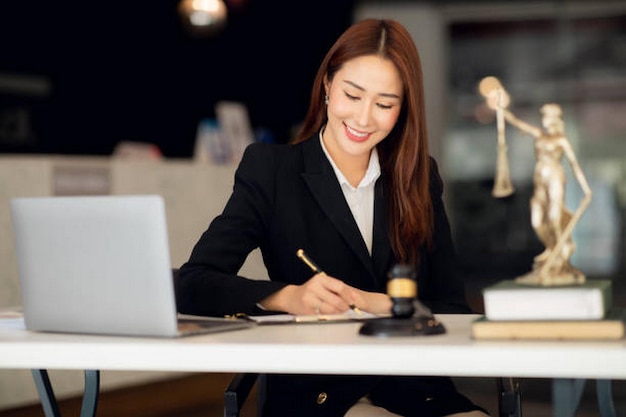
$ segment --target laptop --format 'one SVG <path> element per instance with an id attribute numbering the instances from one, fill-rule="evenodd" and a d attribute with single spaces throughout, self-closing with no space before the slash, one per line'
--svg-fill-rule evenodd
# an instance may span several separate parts
<path id="1" fill-rule="evenodd" d="M 172 271 L 170 261 L 165 205 L 162 197 L 157 195 L 107 195 L 103 196 L 68 196 L 13 198 L 10 203 L 25 326 L 28 330 L 54 332 L 139 336 L 174 337 L 247 328 L 252 324 L 244 320 L 193 316 L 183 319 L 177 314 Z"/>

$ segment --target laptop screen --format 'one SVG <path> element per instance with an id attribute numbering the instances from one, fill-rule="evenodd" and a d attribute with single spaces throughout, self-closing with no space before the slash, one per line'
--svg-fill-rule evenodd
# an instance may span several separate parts
<path id="1" fill-rule="evenodd" d="M 165 205 L 162 197 L 154 195 L 88 196 L 16 198 L 11 201 L 11 209 L 25 322 L 29 330 L 132 335 L 172 335 L 177 332 L 175 299 L 170 261 Z"/>

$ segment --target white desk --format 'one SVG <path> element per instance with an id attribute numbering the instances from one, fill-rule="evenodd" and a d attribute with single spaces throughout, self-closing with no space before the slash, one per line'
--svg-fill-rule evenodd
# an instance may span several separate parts
<path id="1" fill-rule="evenodd" d="M 470 339 L 470 325 L 474 315 L 437 315 L 448 331 L 444 335 L 385 339 L 358 335 L 360 323 L 269 325 L 230 332 L 176 339 L 143 338 L 33 333 L 12 325 L 10 321 L 0 320 L 0 368 L 47 369 L 79 369 L 156 371 L 288 373 L 416 375 L 436 375 L 492 377 L 504 376 L 542 378 L 626 379 L 626 341 L 571 342 L 527 341 L 478 341 Z"/>
<path id="2" fill-rule="evenodd" d="M 448 331 L 443 335 L 384 339 L 358 335 L 359 323 L 280 325 L 258 326 L 252 329 L 175 339 L 142 338 L 34 333 L 10 326 L 0 319 L 0 368 L 93 369 L 109 370 L 292 373 L 486 376 L 547 377 L 606 379 L 626 379 L 626 341 L 571 342 L 525 341 L 475 341 L 470 338 L 470 324 L 475 315 L 437 315 Z"/>

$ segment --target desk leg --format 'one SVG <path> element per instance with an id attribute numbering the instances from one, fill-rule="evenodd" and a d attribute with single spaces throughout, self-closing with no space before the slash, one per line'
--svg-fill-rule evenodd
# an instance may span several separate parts
<path id="1" fill-rule="evenodd" d="M 47 370 L 37 369 L 38 370 L 31 370 L 40 399 L 46 417 L 61 417 L 57 402 L 49 377 Z M 85 381 L 83 398 L 80 417 L 95 417 L 96 414 L 99 390 L 99 371 L 95 370 L 84 370 L 85 377 Z"/>
<path id="2" fill-rule="evenodd" d="M 585 379 L 577 379 L 555 378 L 552 382 L 553 408 L 553 417 L 574 417 L 578 408 L 580 400 L 585 384 Z"/>
<path id="3" fill-rule="evenodd" d="M 37 369 L 31 370 L 44 412 L 46 417 L 59 417 L 61 416 L 59 411 L 57 402 L 51 385 L 47 370 Z"/>
<path id="4" fill-rule="evenodd" d="M 616 417 L 616 412 L 613 401 L 611 380 L 596 380 L 596 391 L 599 410 L 600 416 L 605 417 Z"/>
<path id="5" fill-rule="evenodd" d="M 84 370 L 85 376 L 84 392 L 80 417 L 95 417 L 97 408 L 99 389 L 99 385 L 100 379 L 98 370 Z"/>

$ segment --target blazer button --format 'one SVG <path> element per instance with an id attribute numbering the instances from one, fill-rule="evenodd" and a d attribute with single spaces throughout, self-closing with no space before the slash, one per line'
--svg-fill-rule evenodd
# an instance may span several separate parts
<path id="1" fill-rule="evenodd" d="M 328 396 L 326 392 L 322 392 L 318 394 L 317 399 L 317 404 L 324 404 L 327 399 Z"/>

